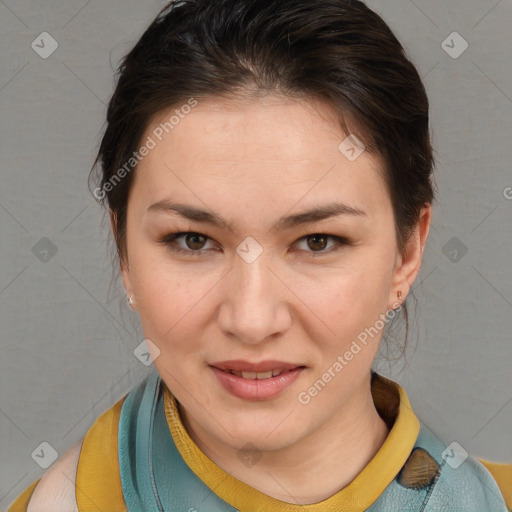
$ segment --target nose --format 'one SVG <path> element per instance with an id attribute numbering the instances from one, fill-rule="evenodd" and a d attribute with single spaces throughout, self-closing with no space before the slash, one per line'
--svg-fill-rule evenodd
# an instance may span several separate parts
<path id="1" fill-rule="evenodd" d="M 289 293 L 273 269 L 269 268 L 267 259 L 262 255 L 254 262 L 248 263 L 236 255 L 234 262 L 234 267 L 225 280 L 222 290 L 222 301 L 218 317 L 218 324 L 226 336 L 235 337 L 245 344 L 257 344 L 283 333 L 291 326 L 292 318 L 290 311 L 291 304 L 287 300 Z"/>

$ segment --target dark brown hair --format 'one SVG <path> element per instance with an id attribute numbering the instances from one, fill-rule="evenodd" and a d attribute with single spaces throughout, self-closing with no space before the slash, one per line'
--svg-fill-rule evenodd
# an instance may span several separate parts
<path id="1" fill-rule="evenodd" d="M 429 103 L 420 76 L 386 23 L 362 2 L 350 0 L 180 0 L 168 3 L 119 66 L 117 86 L 108 106 L 107 125 L 93 170 L 99 161 L 101 170 L 93 195 L 108 207 L 116 222 L 115 241 L 121 264 L 126 261 L 126 219 L 128 195 L 136 167 L 133 157 L 142 141 L 142 136 L 155 116 L 170 108 L 186 104 L 193 98 L 275 93 L 324 101 L 335 112 L 345 133 L 353 133 L 364 142 L 367 151 L 380 157 L 384 165 L 384 176 L 393 205 L 397 244 L 402 255 L 419 219 L 420 208 L 434 200 L 432 173 L 434 164 L 429 132 Z M 404 303 L 404 311 L 407 327 L 407 310 Z"/>

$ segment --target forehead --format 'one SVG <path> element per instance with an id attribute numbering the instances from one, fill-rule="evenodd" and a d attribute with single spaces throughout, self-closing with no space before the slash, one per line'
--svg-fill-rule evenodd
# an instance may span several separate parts
<path id="1" fill-rule="evenodd" d="M 272 197 L 282 204 L 284 191 L 288 198 L 297 200 L 306 193 L 308 198 L 318 203 L 318 197 L 335 200 L 343 199 L 371 209 L 372 202 L 376 206 L 389 202 L 379 158 L 366 151 L 352 162 L 338 147 L 347 136 L 342 130 L 336 115 L 327 105 L 315 100 L 297 99 L 269 95 L 264 97 L 198 99 L 194 107 L 189 109 L 179 105 L 160 113 L 149 124 L 142 142 L 151 139 L 153 147 L 138 166 L 133 186 L 146 202 L 161 200 L 178 189 L 190 195 L 194 191 L 199 195 L 211 197 L 212 190 L 217 191 L 217 200 L 221 202 L 229 198 L 233 201 L 257 201 L 259 197 Z"/>

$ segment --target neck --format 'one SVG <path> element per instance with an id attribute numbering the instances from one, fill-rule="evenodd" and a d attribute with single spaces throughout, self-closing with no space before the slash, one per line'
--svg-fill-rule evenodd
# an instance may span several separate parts
<path id="1" fill-rule="evenodd" d="M 360 473 L 381 447 L 387 437 L 389 430 L 375 408 L 371 393 L 370 379 L 367 379 L 338 413 L 318 429 L 298 442 L 278 450 L 266 452 L 256 465 L 247 468 L 237 456 L 238 450 L 212 439 L 192 420 L 182 411 L 181 415 L 183 423 L 190 436 L 203 452 L 219 466 L 237 479 L 274 498 L 283 501 L 302 505 L 316 503 L 329 497 L 346 486 Z"/>

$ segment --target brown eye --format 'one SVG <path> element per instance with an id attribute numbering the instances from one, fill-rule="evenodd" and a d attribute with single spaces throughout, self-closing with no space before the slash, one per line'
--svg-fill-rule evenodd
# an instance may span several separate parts
<path id="1" fill-rule="evenodd" d="M 306 235 L 297 241 L 297 247 L 309 257 L 320 257 L 340 250 L 342 247 L 352 245 L 347 238 L 323 233 L 313 233 L 315 234 Z"/>
<path id="2" fill-rule="evenodd" d="M 314 251 L 323 251 L 326 247 L 328 242 L 329 236 L 321 234 L 315 234 L 307 236 L 307 244 L 310 249 Z"/>
<path id="3" fill-rule="evenodd" d="M 174 233 L 170 233 L 157 242 L 164 245 L 173 252 L 188 256 L 192 256 L 196 257 L 203 256 L 209 250 L 207 246 L 211 240 L 208 236 L 195 232 L 178 232 Z"/>
<path id="4" fill-rule="evenodd" d="M 203 235 L 196 233 L 189 233 L 191 234 L 187 234 L 185 238 L 185 242 L 188 248 L 192 250 L 201 250 L 204 246 L 206 243 L 207 239 L 208 238 Z"/>

